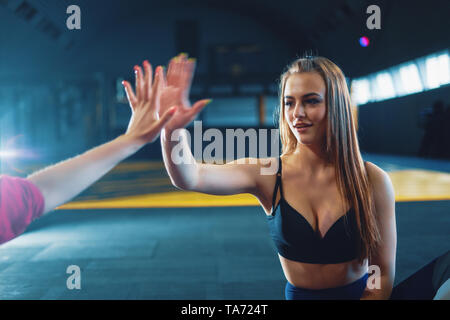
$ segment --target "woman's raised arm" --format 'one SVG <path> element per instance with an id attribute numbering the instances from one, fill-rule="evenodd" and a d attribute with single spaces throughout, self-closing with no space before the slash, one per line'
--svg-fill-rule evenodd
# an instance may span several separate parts
<path id="1" fill-rule="evenodd" d="M 146 144 L 155 140 L 158 136 L 162 128 L 173 115 L 176 108 L 165 110 L 160 118 L 158 118 L 159 108 L 159 96 L 163 88 L 164 82 L 162 81 L 163 73 L 162 67 L 157 68 L 154 82 L 152 85 L 152 67 L 146 60 L 144 64 L 145 74 L 139 66 L 135 66 L 136 80 L 136 94 L 127 81 L 123 82 L 132 111 L 132 115 L 126 133 L 111 141 L 88 151 L 78 156 L 49 167 L 30 175 L 27 179 L 37 186 L 43 195 L 45 204 L 44 213 L 51 211 L 56 207 L 70 200 L 99 179 L 120 162 L 136 152 Z"/>
<path id="2" fill-rule="evenodd" d="M 187 59 L 187 55 L 181 54 L 170 61 L 167 73 L 166 85 L 161 95 L 161 112 L 173 106 L 177 107 L 176 113 L 163 130 L 161 136 L 162 151 L 165 165 L 172 182 L 177 188 L 218 195 L 226 195 L 242 193 L 250 193 L 260 198 L 260 186 L 264 177 L 262 167 L 270 165 L 272 159 L 242 159 L 222 165 L 197 163 L 192 154 L 185 128 L 207 104 L 211 100 L 200 100 L 191 107 L 188 97 L 195 66 L 195 59 Z"/>

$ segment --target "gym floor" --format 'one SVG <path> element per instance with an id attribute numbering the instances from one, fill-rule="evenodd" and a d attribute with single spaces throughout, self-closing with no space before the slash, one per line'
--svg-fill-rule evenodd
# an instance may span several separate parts
<path id="1" fill-rule="evenodd" d="M 253 196 L 245 195 L 220 197 L 180 191 L 172 187 L 161 162 L 128 162 L 120 165 L 73 201 L 31 224 L 23 235 L 0 247 L 0 299 L 284 299 L 285 279 L 273 244 L 270 238 L 264 213 Z M 395 285 L 436 257 L 448 251 L 450 242 L 450 161 L 363 154 L 363 158 L 376 164 L 389 173 L 395 188 L 398 241 Z M 69 275 L 66 271 L 69 265 L 78 265 L 81 271 L 81 290 L 69 290 L 66 285 Z"/>

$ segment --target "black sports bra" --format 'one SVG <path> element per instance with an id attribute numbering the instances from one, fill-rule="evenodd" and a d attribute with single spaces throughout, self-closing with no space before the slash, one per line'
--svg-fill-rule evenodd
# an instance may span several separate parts
<path id="1" fill-rule="evenodd" d="M 354 210 L 350 209 L 346 214 L 338 219 L 330 228 L 322 238 L 318 232 L 314 231 L 309 222 L 284 199 L 281 177 L 282 168 L 281 159 L 279 157 L 279 165 L 273 197 L 272 204 L 272 214 L 267 216 L 268 223 L 271 235 L 279 254 L 287 259 L 306 263 L 319 264 L 335 264 L 350 261 L 356 258 L 358 253 L 359 233 Z M 278 187 L 280 188 L 280 200 L 275 208 L 275 203 Z"/>

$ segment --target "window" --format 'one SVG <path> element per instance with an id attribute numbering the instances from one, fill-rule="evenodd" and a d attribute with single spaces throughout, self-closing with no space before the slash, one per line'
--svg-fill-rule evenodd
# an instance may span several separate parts
<path id="1" fill-rule="evenodd" d="M 351 88 L 352 98 L 355 104 L 360 105 L 371 102 L 383 100 L 415 93 L 436 88 L 450 83 L 450 75 L 448 50 L 437 53 L 397 66 L 351 81 Z"/>
<path id="2" fill-rule="evenodd" d="M 449 59 L 448 54 L 440 54 L 442 55 L 431 57 L 426 59 L 426 85 L 428 89 L 436 88 L 442 85 L 449 84 L 450 80 Z"/>
<path id="3" fill-rule="evenodd" d="M 371 100 L 370 91 L 370 85 L 369 81 L 365 79 L 360 79 L 362 80 L 356 80 L 352 82 L 351 87 L 352 94 L 352 98 L 356 104 L 364 104 Z"/>
<path id="4" fill-rule="evenodd" d="M 403 89 L 402 95 L 410 94 L 422 91 L 423 89 L 422 83 L 419 74 L 416 64 L 412 63 L 401 67 L 399 70 L 401 81 L 401 86 Z"/>
<path id="5" fill-rule="evenodd" d="M 388 72 L 382 72 L 375 76 L 374 91 L 374 97 L 376 101 L 384 100 L 387 99 L 392 98 L 396 96 L 391 76 Z"/>

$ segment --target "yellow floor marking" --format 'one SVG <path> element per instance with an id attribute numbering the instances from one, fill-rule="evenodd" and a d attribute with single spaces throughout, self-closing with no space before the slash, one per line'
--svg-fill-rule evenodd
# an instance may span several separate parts
<path id="1" fill-rule="evenodd" d="M 63 205 L 58 209 L 96 209 L 119 208 L 184 207 L 207 207 L 240 206 L 259 206 L 258 200 L 250 194 L 243 194 L 228 196 L 217 196 L 204 194 L 195 192 L 179 191 L 174 192 L 158 193 L 142 195 L 108 199 L 73 202 Z M 450 174 L 438 172 L 422 170 L 403 170 L 388 173 L 394 186 L 397 202 L 408 201 L 419 201 L 450 200 Z"/>
<path id="2" fill-rule="evenodd" d="M 440 200 L 450 200 L 450 174 L 432 171 L 420 170 L 404 170 L 400 171 L 390 172 L 389 175 L 394 186 L 396 197 L 396 201 L 417 201 Z"/>
<path id="3" fill-rule="evenodd" d="M 89 209 L 112 208 L 139 208 L 162 207 L 200 207 L 245 206 L 255 206 L 259 205 L 258 200 L 249 194 L 243 194 L 228 196 L 220 196 L 208 195 L 195 192 L 178 191 L 152 194 L 100 200 L 93 200 L 78 202 L 72 202 L 59 207 L 59 209 Z"/>

